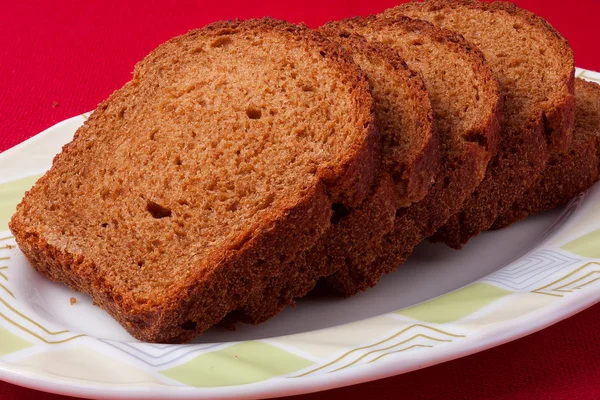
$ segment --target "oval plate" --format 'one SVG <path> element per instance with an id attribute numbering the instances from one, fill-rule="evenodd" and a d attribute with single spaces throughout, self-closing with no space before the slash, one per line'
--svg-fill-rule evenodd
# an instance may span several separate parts
<path id="1" fill-rule="evenodd" d="M 477 352 L 540 330 L 600 301 L 600 184 L 576 198 L 564 208 L 532 217 L 503 230 L 481 234 L 460 252 L 423 242 L 404 266 L 382 280 L 376 288 L 345 300 L 314 297 L 302 300 L 273 319 L 257 327 L 241 326 L 234 332 L 213 328 L 188 345 L 164 345 L 141 343 L 130 337 L 122 328 L 86 296 L 49 281 L 35 272 L 15 245 L 7 224 L 24 192 L 50 167 L 52 159 L 88 116 L 82 115 L 62 122 L 0 155 L 0 344 L 0 379 L 40 390 L 82 397 L 124 398 L 254 398 L 298 394 L 349 385 L 403 373 Z M 600 74 L 578 69 L 577 76 L 600 81 Z"/>

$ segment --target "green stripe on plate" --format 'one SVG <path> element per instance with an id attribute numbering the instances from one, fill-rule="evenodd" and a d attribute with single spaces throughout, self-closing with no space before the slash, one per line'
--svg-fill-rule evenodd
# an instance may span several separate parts
<path id="1" fill-rule="evenodd" d="M 396 311 L 397 314 L 403 315 L 419 321 L 442 324 L 458 320 L 470 315 L 491 303 L 513 292 L 485 283 L 476 283 L 466 287 L 406 309 Z"/>
<path id="2" fill-rule="evenodd" d="M 562 249 L 581 256 L 589 258 L 600 258 L 600 229 L 597 229 L 578 238 L 562 246 Z"/>
<path id="3" fill-rule="evenodd" d="M 7 354 L 11 353 L 33 346 L 33 344 L 23 339 L 2 327 L 0 325 L 0 356 L 3 356 Z"/>
<path id="4" fill-rule="evenodd" d="M 221 350 L 202 354 L 183 364 L 161 372 L 165 376 L 190 386 L 203 387 L 217 387 L 239 385 L 263 381 L 275 377 L 289 374 L 305 368 L 313 364 L 313 362 L 284 350 L 262 342 L 254 341 L 249 341 L 236 344 Z"/>

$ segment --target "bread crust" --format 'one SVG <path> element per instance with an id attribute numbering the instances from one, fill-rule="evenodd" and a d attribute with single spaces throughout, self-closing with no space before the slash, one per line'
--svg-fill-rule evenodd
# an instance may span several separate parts
<path id="1" fill-rule="evenodd" d="M 363 258 L 353 258 L 322 283 L 325 290 L 346 296 L 352 295 L 375 285 L 383 274 L 391 272 L 404 262 L 417 244 L 432 234 L 441 226 L 461 207 L 463 200 L 469 196 L 482 180 L 489 161 L 496 154 L 503 114 L 503 103 L 498 84 L 480 51 L 461 36 L 453 32 L 437 28 L 427 22 L 414 20 L 405 17 L 394 19 L 374 18 L 376 17 L 362 18 L 358 17 L 338 22 L 339 29 L 347 29 L 352 32 L 356 27 L 378 31 L 395 29 L 401 32 L 418 32 L 446 45 L 449 53 L 456 52 L 471 63 L 473 70 L 486 85 L 493 101 L 489 108 L 489 113 L 480 119 L 480 124 L 460 133 L 458 138 L 442 138 L 442 163 L 439 174 L 430 191 L 424 199 L 405 208 L 398 209 L 392 229 L 378 243 L 371 243 L 366 247 Z"/>
<path id="2" fill-rule="evenodd" d="M 283 270 L 282 274 L 273 278 L 265 285 L 263 290 L 250 297 L 244 305 L 231 314 L 223 321 L 224 326 L 239 322 L 257 324 L 263 322 L 275 315 L 311 290 L 320 278 L 330 275 L 350 262 L 355 263 L 365 258 L 364 249 L 377 247 L 384 234 L 392 228 L 396 211 L 400 204 L 397 193 L 399 187 L 408 192 L 408 196 L 411 201 L 419 201 L 430 189 L 432 182 L 437 175 L 439 160 L 438 138 L 433 126 L 433 119 L 431 107 L 424 84 L 419 75 L 409 69 L 398 54 L 385 46 L 369 43 L 362 37 L 354 35 L 343 38 L 336 38 L 363 56 L 377 58 L 392 65 L 399 81 L 404 83 L 410 90 L 416 102 L 415 112 L 421 113 L 418 120 L 421 125 L 420 131 L 423 136 L 420 143 L 416 144 L 419 148 L 418 155 L 402 168 L 403 173 L 401 181 L 395 182 L 390 171 L 383 171 L 373 188 L 370 195 L 361 206 L 353 209 L 343 209 L 343 215 L 334 215 L 334 223 L 312 248 L 289 263 Z M 321 30 L 326 36 L 335 40 L 339 30 Z"/>
<path id="3" fill-rule="evenodd" d="M 574 80 L 574 64 L 572 51 L 567 41 L 542 18 L 530 12 L 518 8 L 513 4 L 501 2 L 486 3 L 473 0 L 433 0 L 431 1 L 407 3 L 385 11 L 382 16 L 393 17 L 404 15 L 423 19 L 439 24 L 429 13 L 441 10 L 459 10 L 467 8 L 517 18 L 543 35 L 547 35 L 555 43 L 561 56 L 565 61 L 561 63 L 565 77 L 561 87 L 556 88 L 554 95 L 540 108 L 532 112 L 528 120 L 523 120 L 519 127 L 503 131 L 500 150 L 497 157 L 490 165 L 486 177 L 470 199 L 466 200 L 462 210 L 448 220 L 446 224 L 433 235 L 431 241 L 442 242 L 458 250 L 472 237 L 489 228 L 497 217 L 510 207 L 514 201 L 534 183 L 538 175 L 543 171 L 552 152 L 561 153 L 568 149 L 572 138 L 575 103 L 573 94 Z M 482 49 L 485 55 L 486 49 Z"/>
<path id="4" fill-rule="evenodd" d="M 180 343 L 187 342 L 219 321 L 252 294 L 255 284 L 280 273 L 283 264 L 314 244 L 330 224 L 331 205 L 338 202 L 348 206 L 361 203 L 371 187 L 378 169 L 379 153 L 379 135 L 375 128 L 372 99 L 368 82 L 360 70 L 339 47 L 308 28 L 270 19 L 219 22 L 176 38 L 160 46 L 136 66 L 133 80 L 102 103 L 84 126 L 78 130 L 73 141 L 55 158 L 52 169 L 27 193 L 10 222 L 10 227 L 21 249 L 37 270 L 51 279 L 64 283 L 75 290 L 88 293 L 96 303 L 108 312 L 135 338 L 149 342 Z M 87 131 L 100 123 L 107 108 L 126 94 L 127 88 L 135 84 L 142 69 L 152 67 L 153 60 L 167 50 L 168 45 L 199 36 L 205 37 L 257 31 L 303 41 L 326 60 L 352 88 L 354 95 L 354 110 L 357 114 L 357 138 L 340 162 L 319 171 L 318 178 L 302 193 L 292 194 L 284 206 L 268 215 L 257 226 L 250 226 L 233 241 L 217 251 L 211 252 L 208 259 L 201 259 L 195 254 L 180 255 L 188 258 L 190 265 L 196 266 L 193 273 L 183 282 L 176 285 L 166 282 L 160 296 L 150 304 L 137 302 L 133 293 L 120 291 L 114 286 L 115 278 L 101 270 L 89 254 L 68 251 L 65 243 L 75 238 L 63 237 L 46 237 L 36 227 L 35 222 L 27 212 L 31 204 L 43 197 L 43 187 L 53 183 L 52 179 L 57 170 L 68 164 L 76 148 L 84 145 Z"/>
<path id="5" fill-rule="evenodd" d="M 314 288 L 320 278 L 330 275 L 339 268 L 347 257 L 351 257 L 357 246 L 368 246 L 381 240 L 381 232 L 389 231 L 393 224 L 396 207 L 394 183 L 390 175 L 384 174 L 374 192 L 360 209 L 353 211 L 336 225 L 332 225 L 318 240 L 312 248 L 300 254 L 284 268 L 282 274 L 270 279 L 262 290 L 249 297 L 243 305 L 225 318 L 223 325 L 229 325 L 239 322 L 254 324 L 262 323 L 282 311 L 286 306 L 294 304 L 294 299 L 302 297 Z M 356 229 L 358 225 L 364 229 Z"/>
<path id="6" fill-rule="evenodd" d="M 532 214 L 548 210 L 566 203 L 571 199 L 591 187 L 599 179 L 600 153 L 600 85 L 580 79 L 576 79 L 575 86 L 575 96 L 577 100 L 574 135 L 569 151 L 562 154 L 553 154 L 546 168 L 538 178 L 535 184 L 525 192 L 523 196 L 514 203 L 509 210 L 497 218 L 492 229 L 501 229 Z"/>

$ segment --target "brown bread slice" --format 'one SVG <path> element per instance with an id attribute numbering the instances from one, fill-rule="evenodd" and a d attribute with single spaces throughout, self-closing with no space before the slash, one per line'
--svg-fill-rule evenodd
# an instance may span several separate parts
<path id="1" fill-rule="evenodd" d="M 186 342 L 216 323 L 246 300 L 254 289 L 254 285 L 280 273 L 282 265 L 312 245 L 330 224 L 331 208 L 335 202 L 350 207 L 362 203 L 373 184 L 380 158 L 379 136 L 374 127 L 373 101 L 366 77 L 341 48 L 310 29 L 269 19 L 220 22 L 167 41 L 152 52 L 135 67 L 133 79 L 103 102 L 54 161 L 51 169 L 26 195 L 9 224 L 23 253 L 42 274 L 86 293 L 138 339 L 153 342 Z"/>
<path id="2" fill-rule="evenodd" d="M 492 228 L 497 229 L 505 227 L 532 214 L 548 210 L 566 203 L 571 199 L 586 190 L 598 180 L 599 176 L 600 150 L 600 85 L 580 79 L 575 79 L 576 112 L 573 138 L 569 151 L 560 155 L 554 154 L 550 159 L 546 168 L 538 178 L 535 184 L 502 215 L 495 222 Z"/>
<path id="3" fill-rule="evenodd" d="M 462 203 L 483 179 L 489 161 L 495 153 L 499 139 L 502 114 L 502 102 L 497 81 L 479 50 L 455 33 L 437 28 L 426 22 L 407 18 L 391 19 L 371 18 L 356 18 L 328 24 L 326 28 L 343 33 L 354 32 L 362 35 L 371 41 L 386 44 L 399 52 L 410 68 L 422 75 L 433 106 L 434 122 L 439 133 L 442 162 L 439 174 L 431 190 L 424 199 L 397 211 L 393 227 L 380 242 L 362 244 L 364 257 L 350 260 L 323 284 L 330 290 L 347 296 L 375 285 L 382 275 L 397 268 L 417 244 L 432 234 L 460 209 Z"/>
<path id="4" fill-rule="evenodd" d="M 485 179 L 470 198 L 465 202 L 461 211 L 455 215 L 433 237 L 433 241 L 442 241 L 453 248 L 460 248 L 472 237 L 489 228 L 497 217 L 504 212 L 532 185 L 543 170 L 552 152 L 560 153 L 567 150 L 571 142 L 575 106 L 573 94 L 574 76 L 574 65 L 573 54 L 567 41 L 543 19 L 527 11 L 520 9 L 509 3 L 484 3 L 468 0 L 446 1 L 410 2 L 383 12 L 383 17 L 397 17 L 403 15 L 429 21 L 438 26 L 459 32 L 479 47 L 499 80 L 505 100 L 505 123 L 498 156 L 490 165 Z"/>
<path id="5" fill-rule="evenodd" d="M 397 53 L 385 46 L 369 43 L 359 35 L 345 35 L 341 37 L 332 31 L 325 31 L 326 36 L 340 42 L 366 74 L 373 88 L 376 120 L 382 139 L 382 172 L 368 199 L 358 208 L 347 208 L 338 206 L 333 217 L 333 224 L 319 240 L 315 246 L 289 264 L 282 274 L 270 280 L 264 290 L 249 298 L 245 305 L 229 315 L 225 323 L 230 324 L 238 321 L 257 324 L 275 315 L 296 298 L 303 296 L 314 287 L 318 279 L 332 274 L 349 260 L 360 260 L 364 249 L 374 246 L 391 229 L 397 208 L 421 200 L 428 192 L 437 174 L 439 165 L 438 137 L 433 128 L 433 119 L 430 101 L 421 78 L 407 67 Z"/>

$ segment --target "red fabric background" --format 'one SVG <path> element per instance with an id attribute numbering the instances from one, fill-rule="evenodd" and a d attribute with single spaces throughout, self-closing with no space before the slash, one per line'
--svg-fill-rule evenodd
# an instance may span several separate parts
<path id="1" fill-rule="evenodd" d="M 3 2 L 0 8 L 0 151 L 6 150 L 64 119 L 94 109 L 97 104 L 129 79 L 134 64 L 158 44 L 174 36 L 219 19 L 272 16 L 315 27 L 331 19 L 375 13 L 395 4 L 400 0 L 373 0 L 366 2 L 357 0 L 251 1 L 180 1 L 176 5 L 149 1 L 57 1 Z M 303 396 L 307 399 L 326 399 L 339 396 L 348 399 L 370 398 L 523 399 L 541 398 L 600 399 L 600 304 L 543 331 L 485 352 L 411 373 L 370 383 Z M 600 71 L 600 54 L 594 41 L 598 33 L 597 20 L 600 15 L 600 1 L 588 0 L 568 3 L 545 0 L 518 0 L 517 4 L 543 16 L 571 42 L 578 66 Z M 0 382 L 0 399 L 59 399 L 64 397 L 42 393 Z"/>

